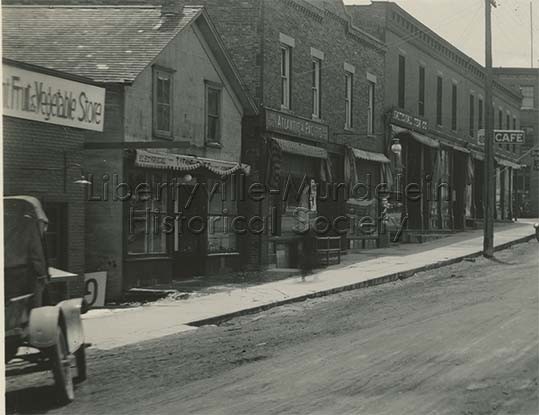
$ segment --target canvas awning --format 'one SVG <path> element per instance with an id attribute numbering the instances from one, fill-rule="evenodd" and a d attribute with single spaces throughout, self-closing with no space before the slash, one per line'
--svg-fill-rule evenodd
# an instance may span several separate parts
<path id="1" fill-rule="evenodd" d="M 472 150 L 471 153 L 472 157 L 477 160 L 483 161 L 485 158 L 485 154 L 478 151 Z"/>
<path id="2" fill-rule="evenodd" d="M 354 156 L 358 159 L 366 160 L 371 161 L 382 163 L 390 163 L 390 160 L 383 154 L 382 153 L 370 152 L 358 149 L 352 147 L 352 149 Z"/>
<path id="3" fill-rule="evenodd" d="M 322 148 L 300 143 L 278 138 L 273 138 L 278 144 L 283 152 L 308 157 L 323 159 L 327 159 L 328 155 L 327 150 Z"/>
<path id="4" fill-rule="evenodd" d="M 163 153 L 151 152 L 147 150 L 136 150 L 135 166 L 141 167 L 159 169 L 165 169 L 186 172 L 193 171 L 202 168 L 222 177 L 230 175 L 242 170 L 246 174 L 250 173 L 250 165 L 230 161 L 220 160 L 191 156 L 169 153 Z"/>
<path id="5" fill-rule="evenodd" d="M 392 125 L 393 134 L 406 133 L 410 135 L 417 141 L 429 147 L 436 148 L 440 148 L 440 143 L 436 140 L 429 137 L 420 133 L 410 130 L 394 125 Z"/>
<path id="6" fill-rule="evenodd" d="M 442 141 L 442 144 L 456 151 L 462 152 L 468 154 L 472 153 L 471 152 L 470 150 L 455 143 L 447 141 Z"/>
<path id="7" fill-rule="evenodd" d="M 495 157 L 496 162 L 500 165 L 505 167 L 509 167 L 515 169 L 521 169 L 522 167 L 521 165 L 508 160 L 503 159 L 499 157 Z"/>

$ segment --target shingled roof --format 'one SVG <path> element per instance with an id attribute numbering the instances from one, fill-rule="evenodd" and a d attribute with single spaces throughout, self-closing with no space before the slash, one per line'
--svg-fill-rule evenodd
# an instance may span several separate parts
<path id="1" fill-rule="evenodd" d="M 2 6 L 3 30 L 3 57 L 86 77 L 98 82 L 125 83 L 132 82 L 137 76 L 162 50 L 176 35 L 191 24 L 202 12 L 203 8 L 199 6 L 185 6 L 181 14 L 162 18 L 161 7 L 143 6 Z"/>

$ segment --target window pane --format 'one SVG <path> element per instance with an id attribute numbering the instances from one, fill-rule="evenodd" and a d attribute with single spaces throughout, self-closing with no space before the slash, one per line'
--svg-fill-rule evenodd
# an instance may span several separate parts
<path id="1" fill-rule="evenodd" d="M 209 115 L 218 116 L 219 114 L 219 107 L 220 91 L 216 89 L 212 88 L 208 88 L 208 113 Z"/>
<path id="2" fill-rule="evenodd" d="M 219 137 L 218 135 L 219 127 L 219 119 L 215 117 L 208 117 L 208 137 L 206 137 L 210 140 L 217 141 Z"/>

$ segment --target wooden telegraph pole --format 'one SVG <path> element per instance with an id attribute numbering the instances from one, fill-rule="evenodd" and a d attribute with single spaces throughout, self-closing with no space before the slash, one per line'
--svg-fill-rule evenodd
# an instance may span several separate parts
<path id="1" fill-rule="evenodd" d="M 492 40 L 491 17 L 491 7 L 497 7 L 495 0 L 485 0 L 485 35 L 486 49 L 485 72 L 485 151 L 484 174 L 485 197 L 484 206 L 484 234 L 483 255 L 488 258 L 492 258 L 494 254 L 494 220 L 495 198 L 494 155 L 494 151 L 492 93 Z"/>

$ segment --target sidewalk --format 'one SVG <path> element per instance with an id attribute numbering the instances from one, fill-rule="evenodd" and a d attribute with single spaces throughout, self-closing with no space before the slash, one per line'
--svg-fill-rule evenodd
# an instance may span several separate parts
<path id="1" fill-rule="evenodd" d="M 466 257 L 481 255 L 483 241 L 481 229 L 453 235 L 447 238 L 424 244 L 407 244 L 391 248 L 367 251 L 346 256 L 343 264 L 324 269 L 308 277 L 304 281 L 298 276 L 279 281 L 242 288 L 237 288 L 213 294 L 172 302 L 159 302 L 131 309 L 90 311 L 84 318 L 84 326 L 86 338 L 96 348 L 106 350 L 185 331 L 197 329 L 196 326 L 290 302 L 383 283 L 410 276 L 418 272 L 460 261 Z M 495 247 L 500 249 L 532 236 L 534 232 L 532 225 L 534 221 L 521 220 L 514 224 L 503 224 L 495 228 Z"/>

